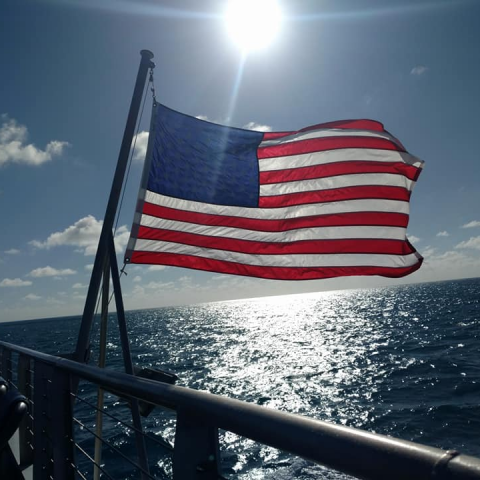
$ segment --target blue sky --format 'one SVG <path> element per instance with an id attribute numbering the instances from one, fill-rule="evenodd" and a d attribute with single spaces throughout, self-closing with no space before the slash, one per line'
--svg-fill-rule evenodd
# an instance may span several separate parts
<path id="1" fill-rule="evenodd" d="M 463 0 L 441 1 L 283 0 L 284 21 L 278 36 L 269 47 L 248 56 L 239 80 L 241 54 L 227 34 L 223 18 L 225 1 L 67 0 L 2 1 L 0 7 L 0 211 L 0 321 L 81 314 L 95 250 L 129 106 L 141 49 L 149 49 L 155 53 L 155 82 L 158 100 L 176 110 L 239 127 L 253 123 L 277 130 L 295 130 L 311 124 L 349 118 L 374 118 L 402 141 L 408 150 L 427 163 L 412 197 L 409 235 L 426 260 L 420 271 L 404 279 L 354 278 L 292 283 L 225 276 L 181 269 L 130 265 L 122 282 L 127 309 L 247 297 L 480 276 L 480 168 L 477 148 L 480 101 L 480 65 L 478 61 L 480 2 Z M 142 163 L 136 159 L 133 164 L 117 231 L 119 259 L 129 234 Z M 140 130 L 147 129 L 149 113 L 148 103 Z"/>

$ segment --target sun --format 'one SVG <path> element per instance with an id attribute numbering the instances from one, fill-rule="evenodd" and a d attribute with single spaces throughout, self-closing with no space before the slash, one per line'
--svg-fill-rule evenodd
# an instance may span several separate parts
<path id="1" fill-rule="evenodd" d="M 231 37 L 239 46 L 245 52 L 261 49 L 269 45 L 276 35 L 280 28 L 282 17 L 280 8 L 276 0 L 229 0 L 225 16 L 227 28 Z"/>

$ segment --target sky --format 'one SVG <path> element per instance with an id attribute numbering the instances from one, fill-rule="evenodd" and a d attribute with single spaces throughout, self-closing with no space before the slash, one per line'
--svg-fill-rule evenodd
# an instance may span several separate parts
<path id="1" fill-rule="evenodd" d="M 268 47 L 248 54 L 242 63 L 242 53 L 227 32 L 224 17 L 226 1 L 146 0 L 1 0 L 0 11 L 0 322 L 81 314 L 128 111 L 142 48 L 151 50 L 155 56 L 154 80 L 158 101 L 178 111 L 236 127 L 293 130 L 313 124 L 351 118 L 375 118 L 402 141 L 409 152 L 425 161 L 425 168 L 412 194 L 409 238 L 426 260 L 419 272 L 398 280 L 376 277 L 356 277 L 304 282 L 283 282 L 215 274 L 185 269 L 129 265 L 122 281 L 126 309 L 133 309 L 270 295 L 401 284 L 480 276 L 480 167 L 477 147 L 480 101 L 480 65 L 478 61 L 480 0 L 388 0 L 280 0 L 283 20 L 277 36 Z M 141 152 L 147 135 L 140 132 L 116 232 L 118 259 L 122 262 L 134 210 L 142 166 Z M 151 101 L 150 91 L 138 132 L 148 130 Z"/>

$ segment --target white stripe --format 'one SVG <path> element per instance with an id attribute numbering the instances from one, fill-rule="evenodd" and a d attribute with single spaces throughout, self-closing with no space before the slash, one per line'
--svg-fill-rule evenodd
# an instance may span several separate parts
<path id="1" fill-rule="evenodd" d="M 424 162 L 408 153 L 386 150 L 356 148 L 347 148 L 345 149 L 331 150 L 295 155 L 261 159 L 259 161 L 259 168 L 260 172 L 319 165 L 333 163 L 355 161 L 384 162 L 392 163 L 399 162 L 414 166 L 418 168 L 422 168 Z"/>
<path id="2" fill-rule="evenodd" d="M 256 255 L 198 247 L 167 242 L 138 239 L 135 251 L 158 252 L 197 256 L 205 258 L 250 265 L 270 267 L 278 266 L 287 267 L 305 267 L 368 266 L 401 268 L 416 265 L 419 260 L 415 253 L 403 256 L 395 255 L 349 254 L 330 254 L 326 255 L 310 254 L 266 255 Z"/>
<path id="3" fill-rule="evenodd" d="M 262 185 L 260 187 L 260 197 L 281 195 L 302 192 L 317 191 L 340 188 L 362 186 L 392 186 L 404 188 L 410 191 L 415 183 L 415 182 L 401 175 L 389 174 L 354 174 L 350 175 L 343 175 L 339 176 L 308 180 Z"/>
<path id="4" fill-rule="evenodd" d="M 409 203 L 404 201 L 375 199 L 353 200 L 275 208 L 266 209 L 217 205 L 180 199 L 170 197 L 147 191 L 145 199 L 148 202 L 159 206 L 191 212 L 202 213 L 214 215 L 249 218 L 253 219 L 278 220 L 304 217 L 314 215 L 339 214 L 353 212 L 395 212 L 409 214 Z"/>
<path id="5" fill-rule="evenodd" d="M 401 227 L 359 226 L 346 226 L 303 228 L 281 232 L 267 232 L 237 228 L 220 226 L 201 225 L 197 224 L 163 219 L 147 215 L 142 215 L 141 225 L 147 227 L 163 229 L 215 237 L 223 237 L 231 239 L 237 239 L 261 242 L 278 242 L 280 243 L 307 240 L 342 239 L 382 239 L 405 240 L 406 232 L 406 228 Z"/>
<path id="6" fill-rule="evenodd" d="M 366 130 L 340 129 L 319 129 L 315 130 L 311 130 L 302 132 L 296 132 L 290 135 L 273 139 L 265 140 L 260 143 L 259 147 L 266 147 L 273 146 L 305 140 L 317 138 L 338 137 L 349 137 L 353 136 L 358 137 L 369 137 L 386 139 L 400 146 L 398 140 L 394 137 L 386 132 L 382 132 Z"/>

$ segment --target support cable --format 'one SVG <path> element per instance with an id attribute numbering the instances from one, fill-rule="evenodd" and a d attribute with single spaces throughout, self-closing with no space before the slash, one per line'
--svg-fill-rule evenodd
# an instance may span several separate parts
<path id="1" fill-rule="evenodd" d="M 117 214 L 117 217 L 113 233 L 113 238 L 115 238 L 115 234 L 118 226 L 120 215 L 122 208 L 125 193 L 133 158 L 135 151 L 138 135 L 140 128 L 140 124 L 143 117 L 144 109 L 146 101 L 148 86 L 145 91 L 142 103 L 139 119 L 131 153 L 129 160 L 121 197 Z M 153 106 L 157 106 L 156 91 L 154 81 L 154 69 L 150 68 L 148 84 L 150 87 L 151 95 L 152 93 Z M 127 276 L 128 275 L 125 269 L 128 264 L 124 262 L 122 267 L 120 271 L 120 280 L 123 275 Z M 114 294 L 113 290 L 109 298 L 108 305 L 109 305 L 113 298 Z M 97 307 L 98 309 L 98 302 Z"/>
<path id="2" fill-rule="evenodd" d="M 130 430 L 137 432 L 145 436 L 145 438 L 163 447 L 168 450 L 173 451 L 173 446 L 166 440 L 161 437 L 153 436 L 149 435 L 138 429 L 134 426 L 128 423 L 121 420 L 108 412 L 104 410 L 102 413 Z M 85 399 L 74 394 L 70 393 L 71 396 L 80 401 L 84 403 L 98 411 L 98 409 L 96 406 Z"/>
<path id="3" fill-rule="evenodd" d="M 114 452 L 123 458 L 134 467 L 140 470 L 142 474 L 146 475 L 149 478 L 155 480 L 155 478 L 146 470 L 140 465 L 134 461 L 122 452 L 108 441 L 100 437 L 91 429 L 78 419 L 73 416 L 73 421 L 81 427 L 92 435 L 97 438 Z M 96 463 L 93 458 L 87 454 L 83 451 L 82 453 L 86 454 L 92 463 Z M 74 445 L 78 448 L 80 448 L 76 442 Z M 99 469 L 101 467 L 98 465 Z"/>
<path id="4" fill-rule="evenodd" d="M 134 153 L 135 153 L 136 144 L 140 128 L 141 121 L 143 117 L 143 114 L 146 101 L 147 93 L 147 87 L 144 92 L 143 99 L 139 118 L 138 120 L 136 132 L 134 136 L 133 146 L 131 150 L 126 173 L 122 188 L 122 192 L 119 204 L 117 211 L 117 216 L 113 232 L 114 237 L 118 226 L 118 225 L 121 212 L 127 184 L 132 163 Z M 150 72 L 150 79 L 152 75 Z"/>

